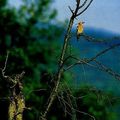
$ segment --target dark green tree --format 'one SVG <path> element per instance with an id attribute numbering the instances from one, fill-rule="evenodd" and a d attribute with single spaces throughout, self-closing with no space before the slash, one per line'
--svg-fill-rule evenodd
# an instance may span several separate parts
<path id="1" fill-rule="evenodd" d="M 52 1 L 50 0 L 38 1 L 32 2 L 25 0 L 27 1 L 21 1 L 24 3 L 18 9 L 11 7 L 7 4 L 7 1 L 2 0 L 0 3 L 0 29 L 0 68 L 3 68 L 6 56 L 7 51 L 9 51 L 10 52 L 7 65 L 6 71 L 6 75 L 12 75 L 18 73 L 19 73 L 24 70 L 26 72 L 24 80 L 24 89 L 23 89 L 26 101 L 27 106 L 30 106 L 34 112 L 29 112 L 30 116 L 31 117 L 27 117 L 27 119 L 34 119 L 39 117 L 38 113 L 43 107 L 43 103 L 42 99 L 44 98 L 40 97 L 44 94 L 48 94 L 49 92 L 44 89 L 48 88 L 51 89 L 50 86 L 49 81 L 50 77 L 48 79 L 48 75 L 52 76 L 52 73 L 54 73 L 56 69 L 56 63 L 58 62 L 58 58 L 60 39 L 62 36 L 62 27 L 53 25 L 51 23 L 54 19 L 56 15 L 56 10 L 50 10 L 50 6 L 49 6 Z M 9 93 L 8 88 L 9 87 L 1 78 L 0 83 L 0 91 L 2 91 L 0 95 L 0 98 L 4 98 L 8 96 Z M 5 106 L 5 111 L 7 107 L 9 103 L 5 101 L 4 100 L 5 104 L 1 104 L 1 108 L 3 106 Z M 1 118 L 7 115 L 7 111 L 2 112 L 1 110 L 2 115 Z M 43 89 L 43 91 L 40 90 Z M 47 97 L 46 100 L 47 102 Z M 5 119 L 7 118 L 2 118 Z"/>

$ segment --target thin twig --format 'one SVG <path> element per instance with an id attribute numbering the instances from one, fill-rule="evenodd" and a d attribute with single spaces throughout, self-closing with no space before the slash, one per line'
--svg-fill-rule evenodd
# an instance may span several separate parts
<path id="1" fill-rule="evenodd" d="M 120 40 L 120 36 L 112 37 L 113 38 L 102 39 L 98 39 L 90 36 L 84 33 L 80 35 L 85 38 L 85 40 L 89 41 L 87 42 L 100 43 L 106 43 L 106 44 L 114 40 Z"/>
<path id="2" fill-rule="evenodd" d="M 85 0 L 81 6 L 78 8 L 80 9 L 84 7 L 88 0 Z"/>
<path id="3" fill-rule="evenodd" d="M 109 51 L 116 48 L 120 46 L 120 43 L 112 45 L 111 46 L 101 51 L 94 56 L 95 57 L 89 58 L 81 59 L 71 56 L 73 58 L 77 60 L 78 60 L 78 61 L 72 64 L 65 69 L 63 70 L 66 71 L 70 69 L 79 64 L 88 64 L 88 63 L 93 61 L 97 59 L 99 57 L 103 55 Z"/>
<path id="4" fill-rule="evenodd" d="M 74 13 L 74 12 L 69 5 L 68 7 L 70 10 L 73 15 Z"/>
<path id="5" fill-rule="evenodd" d="M 3 71 L 5 71 L 7 65 L 9 53 L 9 52 L 8 50 L 7 54 L 4 66 Z"/>
<path id="6" fill-rule="evenodd" d="M 104 54 L 111 50 L 116 48 L 120 46 L 120 43 L 112 45 L 104 50 L 103 50 L 97 54 L 95 54 L 97 55 L 88 60 L 90 62 L 94 60 Z"/>
<path id="7" fill-rule="evenodd" d="M 96 66 L 97 68 L 101 70 L 106 72 L 107 73 L 111 75 L 117 79 L 120 80 L 120 74 L 117 73 L 112 70 L 111 68 L 107 67 L 100 62 L 96 60 L 94 60 L 98 66 Z"/>
<path id="8" fill-rule="evenodd" d="M 95 68 L 99 68 L 99 69 L 104 71 L 111 75 L 117 79 L 120 80 L 120 74 L 119 74 L 115 72 L 111 69 L 107 67 L 101 63 L 97 61 L 96 62 L 96 58 L 104 54 L 110 50 L 120 46 L 120 43 L 118 44 L 113 45 L 108 48 L 104 50 L 103 50 L 93 57 L 92 58 L 83 60 L 75 58 L 77 59 L 75 60 L 79 60 L 77 62 L 67 67 L 65 70 L 66 71 L 70 69 L 76 65 L 80 64 L 84 64 L 91 65 L 87 63 L 90 63 L 88 62 L 95 61 L 99 66 L 98 67 L 96 66 L 90 65 Z"/>
<path id="9" fill-rule="evenodd" d="M 2 76 L 4 77 L 5 76 L 5 72 L 7 65 L 9 55 L 9 51 L 8 50 L 7 55 L 5 61 L 4 66 L 2 70 Z"/>
<path id="10" fill-rule="evenodd" d="M 90 117 L 94 120 L 95 120 L 95 117 L 86 112 L 81 111 L 74 108 L 75 107 L 71 107 L 71 105 L 64 99 L 59 96 L 60 99 L 64 101 L 63 102 L 71 108 L 71 109 L 76 111 L 77 112 Z"/>
<path id="11" fill-rule="evenodd" d="M 87 6 L 80 12 L 75 16 L 78 16 L 85 12 L 89 7 L 93 1 L 94 0 L 91 0 Z"/>

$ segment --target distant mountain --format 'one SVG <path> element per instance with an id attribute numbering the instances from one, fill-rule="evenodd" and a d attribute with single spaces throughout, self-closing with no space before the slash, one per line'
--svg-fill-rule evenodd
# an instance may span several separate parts
<path id="1" fill-rule="evenodd" d="M 84 31 L 86 35 L 91 36 L 97 39 L 102 39 L 108 42 L 106 43 L 89 42 L 83 38 L 78 41 L 76 39 L 76 31 L 75 29 L 72 31 L 73 33 L 71 42 L 73 46 L 76 50 L 79 57 L 82 58 L 90 58 L 94 56 L 101 51 L 107 48 L 111 45 L 118 43 L 120 43 L 120 34 L 117 34 L 106 30 L 94 28 L 86 27 Z M 114 91 L 115 93 L 120 94 L 120 89 L 119 84 L 120 86 L 120 81 L 116 80 L 115 78 L 108 74 L 104 72 L 99 70 L 100 69 L 96 69 L 93 67 L 89 67 L 85 65 L 81 65 L 83 66 L 76 67 L 74 70 L 76 76 L 78 76 L 77 78 L 78 80 L 79 78 L 78 83 L 89 83 L 103 89 L 108 90 Z M 120 47 L 110 51 L 98 58 L 99 61 L 104 64 L 108 67 L 113 69 L 115 72 L 120 73 Z"/>
<path id="2" fill-rule="evenodd" d="M 95 38 L 99 40 L 103 39 L 104 40 L 109 43 L 107 44 L 111 44 L 110 45 L 114 43 L 120 43 L 120 34 L 113 32 L 103 29 L 101 29 L 90 27 L 85 27 L 84 30 L 84 34 L 85 34 L 91 37 Z M 75 28 L 72 30 L 73 34 L 73 39 L 76 39 L 76 28 Z"/>
<path id="3" fill-rule="evenodd" d="M 104 29 L 94 28 L 90 27 L 86 27 L 84 30 L 86 34 L 88 34 L 92 36 L 96 36 L 102 38 L 108 38 L 120 36 L 120 34 L 118 34 L 114 32 L 109 31 Z"/>

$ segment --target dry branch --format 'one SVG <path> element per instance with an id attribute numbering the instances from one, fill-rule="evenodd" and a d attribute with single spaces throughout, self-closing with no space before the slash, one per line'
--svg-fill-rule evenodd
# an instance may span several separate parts
<path id="1" fill-rule="evenodd" d="M 78 62 L 76 62 L 72 64 L 63 70 L 66 71 L 72 68 L 76 65 L 81 64 L 87 64 L 95 60 L 99 57 L 103 55 L 111 50 L 116 48 L 119 47 L 120 47 L 120 43 L 112 45 L 111 46 L 101 51 L 94 56 L 90 58 L 79 59 L 79 58 L 72 56 L 68 56 L 76 60 Z"/>
<path id="2" fill-rule="evenodd" d="M 66 34 L 64 38 L 64 42 L 60 58 L 60 61 L 58 67 L 59 65 L 58 71 L 54 80 L 55 81 L 55 85 L 53 89 L 49 98 L 47 106 L 45 110 L 40 118 L 42 120 L 46 120 L 47 116 L 47 114 L 49 111 L 57 95 L 58 91 L 61 78 L 62 75 L 64 71 L 63 65 L 64 67 L 64 61 L 68 45 L 68 44 L 70 37 L 71 31 L 74 21 L 74 20 L 77 16 L 81 14 L 89 7 L 92 2 L 89 3 L 82 13 L 79 13 L 78 15 L 78 13 L 80 9 L 80 0 L 76 0 L 76 4 L 77 2 L 75 10 L 72 10 L 69 6 L 69 8 L 72 13 L 72 15 L 69 22 L 68 28 Z M 90 0 L 92 1 L 94 0 Z"/>
<path id="3" fill-rule="evenodd" d="M 24 109 L 26 109 L 25 105 L 25 101 L 22 91 L 23 86 L 22 83 L 22 79 L 25 73 L 24 70 L 22 73 L 13 75 L 11 76 L 5 75 L 6 68 L 9 54 L 9 53 L 8 51 L 5 62 L 3 69 L 1 67 L 0 71 L 1 69 L 1 74 L 2 80 L 5 80 L 7 82 L 9 91 L 10 91 L 10 95 L 8 97 L 9 101 L 8 114 L 8 120 L 23 120 L 23 113 Z"/>
<path id="4" fill-rule="evenodd" d="M 88 58 L 80 59 L 73 56 L 69 56 L 68 58 L 71 58 L 77 61 L 78 62 L 76 62 L 72 64 L 66 68 L 64 68 L 64 72 L 67 71 L 77 65 L 80 65 L 85 64 L 91 67 L 93 67 L 100 70 L 105 72 L 114 77 L 115 79 L 120 80 L 120 74 L 114 71 L 110 68 L 106 66 L 100 62 L 96 60 L 97 58 L 105 54 L 105 53 L 110 51 L 111 50 L 116 48 L 120 46 L 120 43 L 116 44 L 115 44 L 103 50 L 98 53 L 93 57 L 92 58 Z M 98 65 L 91 64 L 89 63 L 92 62 L 94 62 Z"/>
<path id="5" fill-rule="evenodd" d="M 76 17 L 84 13 L 89 7 L 93 1 L 94 0 L 91 0 L 89 3 L 81 12 L 77 13 Z M 86 2 L 87 4 L 87 1 Z M 81 8 L 82 8 L 82 7 L 81 6 Z M 79 9 L 79 8 L 78 7 L 78 9 Z"/>

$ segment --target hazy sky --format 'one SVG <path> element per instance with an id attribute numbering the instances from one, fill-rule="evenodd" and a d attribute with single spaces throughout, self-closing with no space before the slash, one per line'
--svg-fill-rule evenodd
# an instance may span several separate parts
<path id="1" fill-rule="evenodd" d="M 120 0 L 93 0 L 93 2 L 86 12 L 84 13 L 79 17 L 78 16 L 78 21 L 74 21 L 77 23 L 80 20 L 85 21 L 85 25 L 88 26 L 99 28 L 101 28 L 112 31 L 118 33 L 120 33 Z M 76 0 L 54 0 L 55 2 L 53 3 L 53 7 L 57 9 L 58 11 L 58 15 L 57 19 L 61 21 L 65 20 L 66 18 L 70 19 L 69 18 L 71 14 L 68 8 L 69 4 L 74 10 L 76 4 L 75 1 Z"/>
<path id="2" fill-rule="evenodd" d="M 118 33 L 120 33 L 120 0 L 93 0 L 93 2 L 86 12 L 81 15 L 75 22 L 76 24 L 79 20 L 81 21 L 85 21 L 85 26 L 96 27 L 96 28 L 100 28 L 112 31 Z M 74 10 L 76 4 L 75 1 L 77 0 L 54 0 L 52 7 L 57 9 L 58 10 L 58 14 L 57 19 L 60 21 L 64 21 L 65 19 L 69 19 L 71 14 L 69 9 L 68 8 L 69 4 Z M 10 2 L 16 6 L 19 6 L 21 0 L 10 0 Z M 30 0 L 33 1 L 35 0 Z M 85 0 L 80 0 L 83 1 Z"/>

